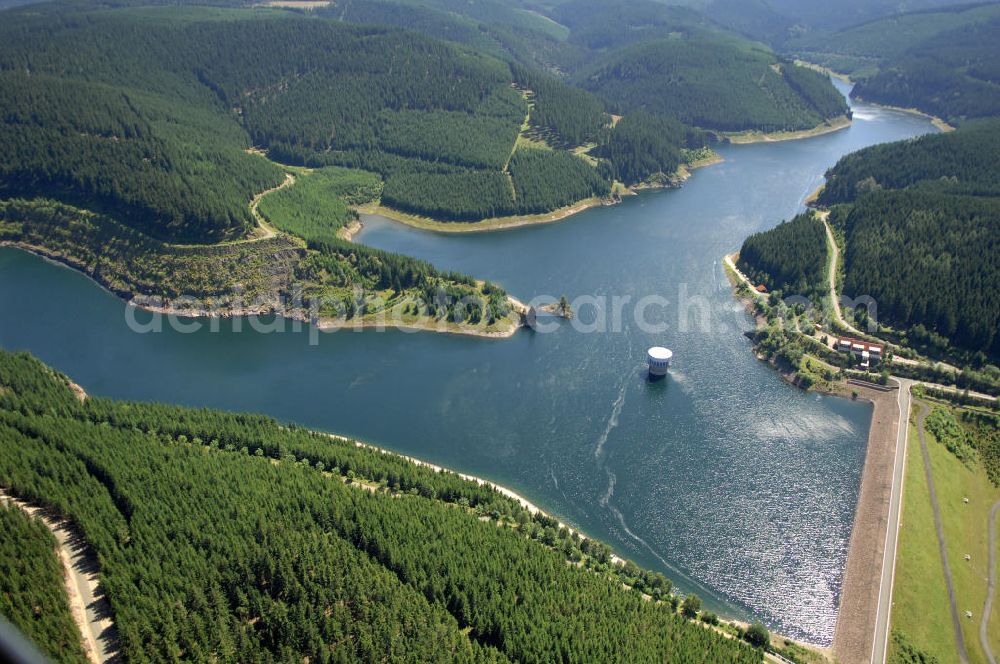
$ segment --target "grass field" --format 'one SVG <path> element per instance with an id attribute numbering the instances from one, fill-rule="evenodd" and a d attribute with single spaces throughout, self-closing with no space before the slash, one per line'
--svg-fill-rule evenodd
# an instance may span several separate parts
<path id="1" fill-rule="evenodd" d="M 947 594 L 917 428 L 912 417 L 908 450 L 903 509 L 893 602 L 892 625 L 894 633 L 902 633 L 912 645 L 943 663 L 959 661 Z M 978 630 L 987 590 L 988 560 L 988 516 L 992 504 L 1000 498 L 1000 490 L 991 484 L 980 464 L 965 464 L 953 455 L 928 431 L 926 437 L 955 590 L 957 605 L 970 663 L 985 664 L 987 659 L 980 645 Z M 1000 651 L 1000 614 L 995 605 L 990 624 L 991 646 L 995 654 Z M 918 660 L 905 658 L 898 643 L 890 647 L 890 662 L 909 662 Z M 966 618 L 966 611 L 972 611 L 972 619 Z"/>

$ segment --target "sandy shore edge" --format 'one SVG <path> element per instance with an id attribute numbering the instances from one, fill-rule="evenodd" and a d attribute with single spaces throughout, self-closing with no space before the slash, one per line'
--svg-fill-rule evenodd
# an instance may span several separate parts
<path id="1" fill-rule="evenodd" d="M 883 104 L 858 97 L 856 100 L 880 108 L 923 116 L 931 120 L 934 125 L 943 132 L 947 132 L 954 131 L 956 128 L 943 119 L 939 117 L 915 108 L 909 108 Z M 838 79 L 853 86 L 857 82 L 852 80 L 849 75 L 839 72 L 815 63 L 797 59 L 794 64 L 808 68 Z"/>
<path id="2" fill-rule="evenodd" d="M 820 136 L 836 132 L 850 127 L 853 122 L 851 118 L 845 115 L 834 118 L 829 121 L 811 129 L 795 131 L 763 133 L 753 132 L 719 133 L 721 137 L 727 140 L 732 144 L 739 145 L 780 142 L 795 140 L 801 140 Z"/>
<path id="3" fill-rule="evenodd" d="M 627 188 L 621 194 L 606 198 L 588 198 L 563 207 L 549 213 L 533 215 L 519 215 L 491 218 L 473 222 L 446 222 L 427 217 L 407 213 L 379 204 L 371 204 L 355 208 L 360 215 L 380 216 L 411 227 L 441 233 L 482 233 L 509 230 L 558 222 L 595 207 L 610 206 L 620 203 L 622 195 L 628 196 L 639 194 L 645 191 L 676 187 L 689 179 L 695 170 L 723 162 L 725 158 L 715 153 L 712 157 L 681 165 L 677 172 L 671 176 L 670 181 L 662 184 L 642 183 Z M 364 225 L 359 221 L 341 229 L 340 237 L 352 241 Z"/>
<path id="4" fill-rule="evenodd" d="M 858 96 L 857 101 L 882 109 L 888 110 L 920 116 L 930 120 L 932 124 L 936 127 L 943 133 L 953 132 L 955 128 L 942 118 L 915 108 L 900 107 L 868 100 Z"/>

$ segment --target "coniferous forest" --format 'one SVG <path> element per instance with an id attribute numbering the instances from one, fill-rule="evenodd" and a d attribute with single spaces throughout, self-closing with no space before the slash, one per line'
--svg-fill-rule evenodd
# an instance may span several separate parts
<path id="1" fill-rule="evenodd" d="M 705 137 L 701 132 L 668 117 L 640 111 L 623 117 L 611 130 L 604 133 L 596 153 L 606 158 L 604 166 L 609 172 L 610 177 L 627 185 L 641 183 L 658 174 L 671 175 L 684 161 L 683 150 L 696 150 L 705 147 Z"/>
<path id="2" fill-rule="evenodd" d="M 673 38 L 638 45 L 614 53 L 578 74 L 576 79 L 581 86 L 612 101 L 615 110 L 626 113 L 642 110 L 669 116 L 694 126 L 729 132 L 752 131 L 768 132 L 811 129 L 829 119 L 849 113 L 843 97 L 832 88 L 825 76 L 790 63 L 779 63 L 769 50 L 725 41 L 701 41 Z"/>
<path id="3" fill-rule="evenodd" d="M 633 567 L 609 564 L 607 547 L 573 534 L 544 515 L 533 515 L 491 488 L 416 465 L 401 458 L 256 416 L 91 398 L 81 401 L 64 379 L 25 354 L 0 353 L 0 482 L 21 498 L 45 506 L 78 525 L 101 562 L 101 581 L 114 614 L 121 653 L 130 661 L 203 660 L 236 661 L 350 661 L 605 662 L 610 661 L 761 662 L 761 653 L 680 616 L 668 580 Z M 60 632 L 35 634 L 44 647 L 57 647 Z M 39 579 L 39 593 L 52 591 L 57 579 Z M 51 546 L 40 533 L 32 533 L 33 546 Z"/>
<path id="4" fill-rule="evenodd" d="M 780 290 L 786 295 L 798 295 L 808 297 L 821 294 L 826 283 L 827 251 L 826 233 L 821 222 L 811 212 L 799 215 L 773 229 L 752 235 L 745 240 L 739 253 L 738 267 L 754 284 L 764 284 L 768 291 Z"/>
<path id="5" fill-rule="evenodd" d="M 1000 59 L 1000 41 L 997 36 L 1000 25 L 1000 6 L 996 3 L 958 3 L 860 23 L 832 33 L 822 32 L 792 39 L 784 47 L 807 60 L 850 75 L 857 83 L 851 95 L 869 101 L 906 108 L 916 108 L 956 124 L 966 120 L 1000 115 L 1000 73 L 996 64 Z"/>
<path id="6" fill-rule="evenodd" d="M 826 65 L 851 64 L 858 97 L 932 112 L 960 126 L 955 133 L 870 148 L 840 160 L 818 202 L 843 240 L 844 294 L 875 296 L 883 323 L 919 337 L 945 337 L 968 353 L 1000 358 L 1000 121 L 977 121 L 1000 113 L 996 15 L 976 6 L 942 11 L 928 21 L 905 14 L 906 31 L 861 26 L 830 33 L 855 22 L 786 0 L 663 2 L 656 0 L 338 0 L 322 6 L 235 0 L 59 0 L 6 10 L 19 0 L 0 0 L 0 240 L 73 266 L 121 297 L 151 306 L 192 295 L 228 312 L 275 311 L 295 294 L 321 303 L 317 311 L 282 310 L 298 320 L 364 322 L 395 308 L 411 323 L 467 324 L 488 337 L 514 330 L 525 316 L 501 286 L 413 258 L 350 242 L 365 206 L 453 224 L 554 213 L 565 207 L 615 201 L 624 188 L 679 184 L 692 165 L 733 134 L 802 131 L 826 127 L 851 112 L 829 77 L 797 62 L 797 55 L 829 55 Z M 0 489 L 74 524 L 95 554 L 125 661 L 316 662 L 762 662 L 763 654 L 739 639 L 746 633 L 682 598 L 664 576 L 616 559 L 610 548 L 488 487 L 343 439 L 261 416 L 82 396 L 68 380 L 32 357 L 0 350 Z M 19 509 L 0 505 L 0 611 L 56 661 L 83 661 L 52 536 Z M 825 226 L 810 212 L 745 240 L 738 267 L 768 290 L 819 298 L 827 291 Z M 885 16 L 859 0 L 843 0 L 857 18 Z"/>
<path id="7" fill-rule="evenodd" d="M 63 582 L 64 571 L 57 552 L 57 541 L 41 521 L 0 498 L 0 615 L 5 617 L 54 661 L 81 663 L 88 662 L 80 642 L 80 635 L 70 611 L 69 602 Z"/>
<path id="8" fill-rule="evenodd" d="M 251 147 L 263 151 L 274 161 L 310 167 L 339 166 L 374 171 L 384 182 L 386 205 L 443 220 L 473 221 L 487 217 L 542 212 L 609 191 L 613 173 L 669 172 L 674 147 L 659 140 L 645 152 L 608 150 L 629 165 L 607 159 L 598 177 L 566 158 L 517 158 L 516 143 L 526 124 L 530 136 L 560 150 L 598 142 L 612 123 L 608 114 L 641 110 L 714 130 L 777 130 L 812 127 L 846 111 L 838 94 L 821 76 L 778 60 L 769 50 L 723 30 L 696 12 L 646 1 L 621 3 L 575 0 L 552 7 L 551 18 L 494 0 L 470 4 L 445 0 L 380 0 L 340 3 L 312 12 L 238 8 L 243 2 L 223 2 L 231 8 L 120 6 L 110 11 L 89 2 L 38 5 L 32 10 L 10 10 L 0 31 L 0 95 L 6 112 L 0 127 L 0 196 L 42 195 L 114 218 L 161 241 L 201 244 L 239 238 L 254 226 L 245 201 L 282 181 L 281 167 L 246 153 Z M 624 67 L 637 89 L 615 84 L 609 77 Z M 520 160 L 522 197 L 511 164 Z M 673 78 L 654 59 L 683 74 Z"/>
<path id="9" fill-rule="evenodd" d="M 997 358 L 1000 350 L 1000 123 L 998 119 L 969 122 L 954 132 L 924 136 L 913 140 L 873 146 L 845 156 L 827 174 L 827 183 L 816 202 L 831 209 L 830 223 L 844 238 L 844 296 L 871 296 L 877 303 L 880 323 L 902 327 L 921 339 L 931 335 L 949 340 L 963 350 Z M 770 288 L 792 288 L 803 295 L 816 287 L 827 265 L 822 226 L 801 217 L 747 239 L 741 251 L 740 265 Z"/>
<path id="10" fill-rule="evenodd" d="M 347 25 L 347 13 L 329 17 L 266 10 L 152 7 L 125 7 L 112 11 L 89 11 L 85 3 L 60 11 L 11 11 L 0 31 L 0 93 L 6 112 L 0 127 L 0 192 L 7 197 L 41 195 L 105 214 L 163 242 L 204 243 L 238 238 L 254 227 L 246 202 L 257 193 L 277 186 L 283 178 L 278 162 L 307 167 L 342 166 L 375 172 L 384 182 L 384 203 L 402 210 L 446 220 L 475 221 L 486 217 L 545 212 L 610 190 L 606 174 L 558 152 L 598 141 L 611 124 L 606 101 L 539 69 L 463 45 L 393 28 Z M 516 148 L 521 132 L 557 151 L 541 156 Z M 661 162 L 662 142 L 640 157 Z M 673 131 L 663 139 L 672 142 L 684 132 Z M 252 153 L 251 148 L 266 154 L 272 163 Z"/>

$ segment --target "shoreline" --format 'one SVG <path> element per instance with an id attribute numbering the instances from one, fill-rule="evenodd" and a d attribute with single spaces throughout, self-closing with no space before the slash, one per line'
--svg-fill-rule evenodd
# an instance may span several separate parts
<path id="1" fill-rule="evenodd" d="M 532 515 L 539 514 L 555 520 L 559 527 L 565 527 L 572 533 L 576 533 L 582 536 L 595 541 L 602 541 L 588 535 L 578 528 L 566 523 L 513 490 L 490 480 L 442 466 L 384 447 L 339 434 L 331 433 L 324 433 L 329 437 L 342 442 L 352 443 L 356 446 L 403 459 L 417 466 L 424 467 L 439 473 L 450 473 L 457 476 L 466 481 L 473 482 L 481 486 L 485 486 L 518 503 Z M 625 560 L 613 552 L 610 557 L 611 561 L 619 565 L 624 564 Z"/>
<path id="2" fill-rule="evenodd" d="M 855 100 L 860 102 L 879 108 L 923 117 L 930 120 L 933 126 L 939 129 L 941 133 L 949 133 L 956 130 L 956 128 L 940 117 L 920 110 L 912 107 L 908 108 L 891 105 L 868 100 L 859 97 Z"/>
<path id="3" fill-rule="evenodd" d="M 826 647 L 806 643 L 810 647 L 832 655 L 842 664 L 870 664 L 873 644 L 879 632 L 878 617 L 883 610 L 880 605 L 886 567 L 885 555 L 888 548 L 892 513 L 892 499 L 901 415 L 898 401 L 901 390 L 908 389 L 906 382 L 895 379 L 896 387 L 885 387 L 853 381 L 812 387 L 806 391 L 872 404 L 872 414 L 868 432 L 856 507 L 854 511 L 832 643 Z M 743 296 L 736 293 L 736 282 L 752 286 L 751 282 L 735 267 L 736 251 L 723 259 L 726 275 L 733 287 L 733 295 L 752 315 L 753 295 Z M 800 389 L 793 377 L 772 362 L 768 362 L 785 382 Z M 760 317 L 755 317 L 757 326 L 762 324 Z"/>
<path id="4" fill-rule="evenodd" d="M 528 308 L 524 303 L 508 294 L 508 300 L 512 308 L 512 316 L 517 316 L 504 328 L 489 331 L 442 320 L 426 321 L 395 322 L 388 318 L 384 319 L 374 318 L 355 320 L 356 319 L 319 318 L 313 321 L 299 311 L 283 314 L 267 311 L 265 306 L 258 310 L 250 309 L 234 309 L 222 311 L 211 311 L 202 309 L 186 310 L 175 307 L 153 305 L 134 298 L 125 302 L 146 312 L 191 319 L 200 318 L 217 319 L 240 318 L 265 315 L 273 315 L 296 323 L 314 325 L 318 331 L 326 333 L 331 331 L 346 330 L 356 331 L 392 329 L 409 332 L 431 332 L 489 339 L 506 339 L 512 337 L 520 329 L 526 326 L 523 317 Z"/>
<path id="5" fill-rule="evenodd" d="M 13 248 L 39 258 L 49 263 L 82 275 L 106 292 L 126 304 L 148 313 L 191 319 L 203 319 L 216 320 L 271 315 L 299 324 L 314 324 L 314 322 L 300 311 L 280 314 L 264 303 L 255 308 L 222 308 L 215 310 L 200 308 L 191 309 L 153 304 L 146 299 L 153 296 L 135 295 L 127 297 L 122 293 L 117 292 L 62 256 L 49 252 L 43 247 L 12 241 L 0 241 L 0 248 Z M 376 319 L 348 320 L 321 318 L 315 321 L 316 328 L 321 332 L 345 329 L 357 331 L 371 329 L 394 329 L 411 332 L 429 332 L 487 339 L 507 339 L 526 326 L 523 317 L 528 308 L 526 304 L 508 294 L 508 299 L 512 307 L 511 319 L 507 328 L 487 331 L 470 326 L 438 321 L 423 323 L 415 321 L 395 323 L 387 316 L 385 320 Z"/>
<path id="6" fill-rule="evenodd" d="M 806 197 L 803 203 L 807 208 L 815 210 L 815 205 L 822 193 L 826 187 L 826 182 L 820 185 L 811 193 Z"/>
<path id="7" fill-rule="evenodd" d="M 469 233 L 503 231 L 524 227 L 558 222 L 591 208 L 617 204 L 611 199 L 591 197 L 563 207 L 549 213 L 532 215 L 497 217 L 471 222 L 460 221 L 448 222 L 405 212 L 379 204 L 371 204 L 356 208 L 360 214 L 381 216 L 396 222 L 418 229 L 441 233 Z M 357 233 L 357 229 L 349 234 L 352 239 Z"/>
<path id="8" fill-rule="evenodd" d="M 811 129 L 792 131 L 785 131 L 765 133 L 753 131 L 739 132 L 716 132 L 719 137 L 734 145 L 744 145 L 779 142 L 808 139 L 833 133 L 851 127 L 853 123 L 853 119 L 845 114 L 831 119 Z"/>
<path id="9" fill-rule="evenodd" d="M 853 100 L 884 109 L 924 116 L 931 120 L 932 124 L 942 132 L 947 133 L 956 129 L 942 118 L 915 108 L 900 107 L 867 100 L 858 96 Z M 856 81 L 852 80 L 849 75 L 812 62 L 796 59 L 795 64 L 808 68 L 838 79 L 847 84 L 856 85 Z"/>
<path id="10" fill-rule="evenodd" d="M 337 230 L 337 236 L 346 241 L 353 242 L 355 237 L 363 228 L 363 222 L 359 219 L 355 219 Z"/>
<path id="11" fill-rule="evenodd" d="M 531 215 L 516 215 L 490 218 L 472 222 L 447 222 L 390 208 L 379 203 L 360 206 L 353 208 L 361 215 L 381 216 L 390 220 L 413 228 L 440 233 L 484 233 L 509 230 L 558 222 L 592 208 L 616 205 L 621 202 L 621 197 L 613 195 L 605 198 L 593 197 L 581 200 L 548 213 Z M 723 162 L 724 158 L 715 152 L 712 157 L 705 158 L 680 166 L 667 183 L 640 183 L 626 188 L 622 195 L 637 195 L 645 191 L 678 187 L 693 176 L 693 171 Z M 352 242 L 363 227 L 363 219 L 340 229 L 337 234 Z"/>

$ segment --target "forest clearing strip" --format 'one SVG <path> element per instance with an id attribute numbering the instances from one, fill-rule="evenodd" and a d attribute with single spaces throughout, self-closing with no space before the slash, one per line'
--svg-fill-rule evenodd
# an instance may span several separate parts
<path id="1" fill-rule="evenodd" d="M 836 277 L 839 258 L 839 248 L 837 244 L 828 220 L 828 213 L 817 215 L 824 225 L 830 253 L 829 270 L 828 277 L 830 296 L 835 316 L 838 323 L 850 332 L 860 337 L 864 337 L 866 335 L 847 322 L 843 316 L 836 288 Z"/>
<path id="2" fill-rule="evenodd" d="M 59 545 L 58 554 L 64 570 L 65 587 L 69 598 L 71 613 L 77 625 L 88 660 L 96 664 L 112 661 L 117 657 L 117 644 L 109 605 L 99 585 L 97 557 L 83 538 L 68 522 L 54 518 L 41 509 L 17 499 L 4 490 L 0 488 L 0 501 L 15 505 L 30 516 L 39 518 L 56 539 Z"/>

